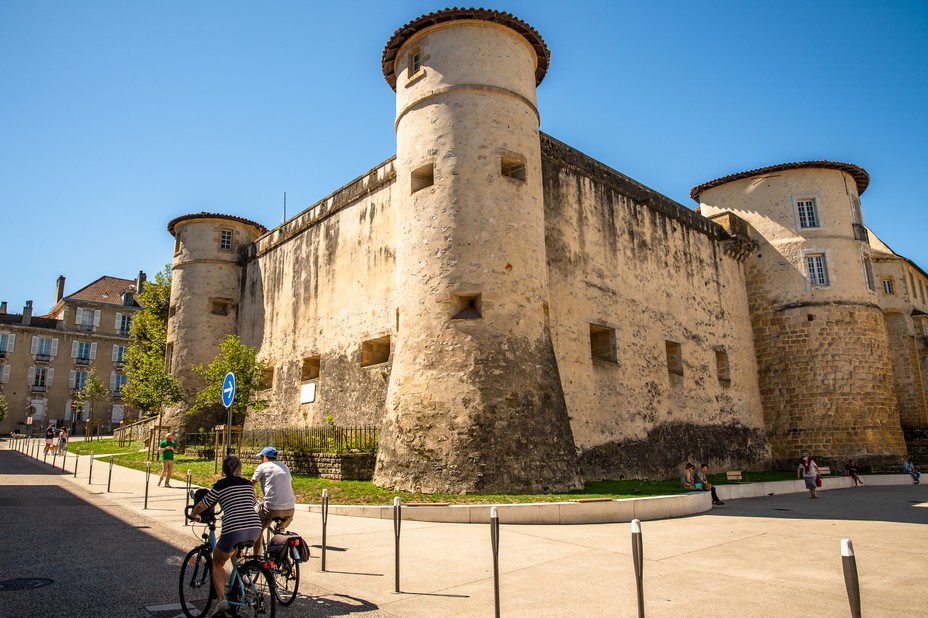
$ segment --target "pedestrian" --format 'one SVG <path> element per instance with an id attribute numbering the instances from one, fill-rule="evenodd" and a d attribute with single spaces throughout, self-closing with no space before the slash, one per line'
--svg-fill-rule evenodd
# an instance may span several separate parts
<path id="1" fill-rule="evenodd" d="M 169 432 L 159 444 L 159 452 L 162 462 L 162 471 L 158 483 L 159 487 L 163 480 L 165 487 L 171 487 L 170 481 L 171 481 L 174 465 L 174 451 L 177 445 L 173 440 L 173 434 Z"/>
<path id="2" fill-rule="evenodd" d="M 695 472 L 695 489 L 703 491 L 711 491 L 712 505 L 720 506 L 725 504 L 718 498 L 715 487 L 710 483 L 708 481 L 709 468 L 707 463 L 702 463 L 699 471 Z"/>
<path id="3" fill-rule="evenodd" d="M 683 473 L 680 478 L 680 483 L 682 488 L 691 490 L 695 489 L 695 485 L 696 481 L 695 476 L 695 467 L 691 462 L 687 462 Z"/>
<path id="4" fill-rule="evenodd" d="M 66 429 L 62 428 L 59 434 L 58 439 L 58 455 L 63 455 L 67 452 L 68 438 L 68 433 Z"/>
<path id="5" fill-rule="evenodd" d="M 801 477 L 804 478 L 806 488 L 810 490 L 810 499 L 817 499 L 817 488 L 820 481 L 819 468 L 808 453 L 802 453 L 802 457 L 797 470 L 797 478 Z"/>
<path id="6" fill-rule="evenodd" d="M 907 461 L 904 456 L 902 459 L 902 464 L 904 472 L 912 477 L 915 485 L 920 485 L 920 473 L 915 465 L 914 460 L 910 457 Z"/>
<path id="7" fill-rule="evenodd" d="M 858 484 L 863 485 L 863 481 L 858 477 L 858 471 L 856 463 L 854 459 L 849 459 L 845 467 L 845 476 L 849 476 L 853 479 L 855 488 Z"/>
<path id="8" fill-rule="evenodd" d="M 258 454 L 262 461 L 253 474 L 251 482 L 253 486 L 260 481 L 264 500 L 258 512 L 261 519 L 262 532 L 269 527 L 274 518 L 285 518 L 280 524 L 280 528 L 285 529 L 293 518 L 295 507 L 295 496 L 291 474 L 286 464 L 277 461 L 277 449 L 269 446 L 264 448 Z M 260 555 L 262 547 L 263 536 L 259 536 L 254 547 L 254 555 Z"/>
<path id="9" fill-rule="evenodd" d="M 45 448 L 43 454 L 47 454 L 52 450 L 55 433 L 53 425 L 49 424 L 46 430 L 45 435 Z"/>
<path id="10" fill-rule="evenodd" d="M 15 425 L 14 433 L 15 435 L 19 435 L 21 432 L 21 426 L 20 422 L 17 421 Z"/>

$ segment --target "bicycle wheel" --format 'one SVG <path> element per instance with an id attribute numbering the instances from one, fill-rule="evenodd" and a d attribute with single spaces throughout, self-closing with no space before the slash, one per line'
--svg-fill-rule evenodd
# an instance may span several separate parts
<path id="1" fill-rule="evenodd" d="M 275 587 L 275 592 L 278 602 L 283 606 L 288 606 L 293 603 L 297 595 L 300 580 L 299 569 L 299 563 L 292 561 L 289 556 L 276 563 L 273 572 Z"/>
<path id="2" fill-rule="evenodd" d="M 202 546 L 190 551 L 186 556 L 181 566 L 179 585 L 179 596 L 183 614 L 189 618 L 201 618 L 207 615 L 215 595 L 213 590 L 211 576 L 211 555 L 208 549 Z"/>
<path id="3" fill-rule="evenodd" d="M 251 561 L 242 565 L 239 569 L 239 574 L 241 578 L 245 596 L 243 606 L 233 606 L 237 616 L 275 618 L 276 614 L 276 596 L 274 590 L 274 582 L 271 574 L 256 561 Z"/>

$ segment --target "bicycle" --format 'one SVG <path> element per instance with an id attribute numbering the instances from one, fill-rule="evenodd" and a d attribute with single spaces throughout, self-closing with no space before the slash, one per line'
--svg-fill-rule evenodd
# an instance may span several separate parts
<path id="1" fill-rule="evenodd" d="M 288 606 L 293 603 L 297 595 L 300 581 L 300 562 L 298 554 L 299 550 L 288 544 L 278 548 L 273 553 L 271 550 L 273 535 L 287 533 L 287 529 L 281 529 L 281 524 L 289 518 L 273 517 L 271 526 L 266 529 L 266 536 L 264 546 L 264 560 L 274 565 L 269 569 L 274 577 L 275 593 L 278 603 L 283 606 Z"/>
<path id="2" fill-rule="evenodd" d="M 232 559 L 232 572 L 228 579 L 225 594 L 232 616 L 239 616 L 275 618 L 277 594 L 273 576 L 257 557 L 244 557 L 243 550 L 253 546 L 252 541 L 236 544 L 236 551 Z M 216 597 L 211 578 L 212 562 L 212 552 L 216 545 L 215 516 L 203 512 L 199 521 L 208 527 L 201 535 L 203 543 L 193 549 L 187 554 L 181 567 L 179 585 L 179 593 L 182 610 L 186 618 L 204 618 Z M 191 516 L 195 504 L 185 508 L 186 519 L 196 522 Z"/>

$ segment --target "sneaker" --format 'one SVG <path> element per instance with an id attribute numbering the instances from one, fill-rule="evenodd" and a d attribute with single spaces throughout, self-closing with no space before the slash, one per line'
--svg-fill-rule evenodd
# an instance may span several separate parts
<path id="1" fill-rule="evenodd" d="M 726 504 L 722 501 L 718 500 L 714 501 L 713 500 L 713 505 L 717 505 L 720 506 Z"/>
<path id="2" fill-rule="evenodd" d="M 210 618 L 214 618 L 225 617 L 229 615 L 228 611 L 230 607 L 228 601 L 224 600 L 220 601 L 214 611 L 210 614 Z"/>

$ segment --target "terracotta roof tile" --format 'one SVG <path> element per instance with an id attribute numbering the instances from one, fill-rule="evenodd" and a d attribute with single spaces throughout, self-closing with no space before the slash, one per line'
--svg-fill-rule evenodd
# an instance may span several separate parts
<path id="1" fill-rule="evenodd" d="M 864 169 L 854 164 L 824 160 L 810 161 L 787 163 L 755 169 L 728 175 L 694 187 L 690 193 L 692 199 L 699 202 L 699 197 L 702 192 L 708 189 L 738 180 L 792 169 L 815 168 L 833 169 L 845 172 L 852 176 L 855 180 L 859 195 L 863 194 L 870 182 L 870 176 Z"/>
<path id="2" fill-rule="evenodd" d="M 65 300 L 80 301 L 85 301 L 118 305 L 123 305 L 122 296 L 124 292 L 136 293 L 136 280 L 104 276 L 71 294 L 65 296 Z"/>

